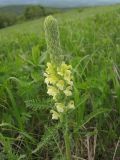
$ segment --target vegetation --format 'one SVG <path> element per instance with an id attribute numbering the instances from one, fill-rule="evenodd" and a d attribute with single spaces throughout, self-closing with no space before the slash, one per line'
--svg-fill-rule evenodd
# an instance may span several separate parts
<path id="1" fill-rule="evenodd" d="M 74 160 L 82 159 L 95 160 L 116 160 L 120 159 L 120 137 L 119 133 L 120 129 L 120 59 L 119 55 L 120 51 L 120 5 L 116 6 L 88 8 L 81 11 L 77 9 L 64 13 L 55 15 L 59 25 L 61 46 L 60 47 L 58 42 L 59 38 L 53 43 L 58 46 L 52 49 L 57 49 L 57 53 L 52 50 L 49 47 L 48 41 L 50 37 L 46 37 L 44 33 L 44 18 L 15 25 L 12 27 L 6 28 L 0 31 L 0 160 L 6 159 L 11 160 L 21 159 L 28 160 L 65 160 L 69 159 Z M 48 55 L 53 54 L 59 54 L 56 57 L 58 60 L 61 53 L 65 63 L 72 66 L 73 84 L 73 89 L 71 97 L 74 100 L 75 108 L 70 110 L 64 115 L 67 115 L 67 121 L 52 120 L 50 110 L 53 109 L 54 103 L 52 97 L 47 94 L 48 89 L 45 80 L 44 74 L 46 70 L 46 66 L 47 62 L 51 61 L 51 57 L 56 58 Z M 53 31 L 58 30 L 54 26 Z M 53 34 L 49 35 L 52 36 L 56 39 Z M 46 35 L 50 34 L 47 31 Z M 57 34 L 57 32 L 53 32 L 52 33 Z"/>
<path id="2" fill-rule="evenodd" d="M 12 14 L 11 15 L 7 14 L 0 14 L 0 28 L 4 28 L 5 27 L 10 26 L 16 23 L 16 19 L 17 19 L 16 15 Z"/>
<path id="3" fill-rule="evenodd" d="M 45 16 L 45 11 L 44 7 L 38 6 L 30 6 L 32 7 L 27 7 L 25 10 L 25 11 L 24 15 L 26 19 L 31 19 L 40 17 Z"/>
<path id="4" fill-rule="evenodd" d="M 26 5 L 10 5 L 6 6 L 1 6 L 0 9 L 0 13 L 7 13 L 12 14 L 21 15 L 24 11 L 26 7 Z"/>
<path id="5" fill-rule="evenodd" d="M 13 6 L 1 7 L 0 10 L 0 28 L 4 28 L 15 24 L 18 23 L 23 22 L 27 20 L 35 19 L 46 16 L 50 14 L 56 13 L 61 11 L 59 9 L 45 8 L 41 6 L 37 5 L 30 5 L 26 6 L 22 5 L 24 6 Z"/>

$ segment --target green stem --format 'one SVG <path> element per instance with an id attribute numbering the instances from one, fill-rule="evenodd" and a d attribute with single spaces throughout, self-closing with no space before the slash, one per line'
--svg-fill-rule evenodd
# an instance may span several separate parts
<path id="1" fill-rule="evenodd" d="M 66 126 L 64 136 L 65 143 L 66 153 L 66 160 L 71 160 L 71 154 L 70 143 L 70 139 L 68 127 L 68 124 L 66 122 Z"/>

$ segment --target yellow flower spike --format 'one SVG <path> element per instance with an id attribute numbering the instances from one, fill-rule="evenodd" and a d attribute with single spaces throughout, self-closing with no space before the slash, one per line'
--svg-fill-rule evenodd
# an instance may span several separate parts
<path id="1" fill-rule="evenodd" d="M 51 110 L 50 113 L 52 113 L 52 119 L 57 120 L 58 120 L 60 116 L 59 113 L 53 110 Z"/>
<path id="2" fill-rule="evenodd" d="M 55 105 L 57 109 L 57 111 L 61 113 L 64 112 L 65 107 L 63 103 L 55 103 Z"/>
<path id="3" fill-rule="evenodd" d="M 64 81 L 63 80 L 59 80 L 57 84 L 55 85 L 61 90 L 65 89 L 64 88 Z"/>
<path id="4" fill-rule="evenodd" d="M 52 86 L 48 86 L 48 90 L 47 93 L 52 96 L 55 97 L 58 93 L 59 95 L 59 90 L 56 88 Z"/>
<path id="5" fill-rule="evenodd" d="M 54 109 L 50 111 L 52 114 L 52 119 L 54 120 L 58 120 L 62 118 L 62 114 L 67 113 L 68 110 L 73 109 L 75 108 L 74 103 L 74 101 L 70 100 L 69 101 L 70 97 L 68 96 L 72 96 L 73 81 L 72 70 L 72 66 L 65 63 L 63 59 L 64 59 L 64 56 L 62 54 L 62 50 L 60 44 L 59 36 L 59 32 L 57 22 L 52 16 L 48 16 L 45 20 L 45 33 L 47 45 L 47 53 L 50 59 L 50 62 L 47 63 L 47 66 L 44 74 L 45 78 L 45 82 L 47 85 L 47 89 L 48 89 L 47 93 L 51 96 L 54 101 L 55 107 L 54 105 Z M 65 139 L 65 144 L 67 144 L 68 140 L 68 136 L 66 136 Z M 70 154 L 70 147 L 66 148 L 66 152 L 68 150 Z M 67 156 L 67 159 L 71 159 L 70 156 Z"/>
<path id="6" fill-rule="evenodd" d="M 75 109 L 74 101 L 72 99 L 68 104 L 67 108 L 71 109 Z"/>

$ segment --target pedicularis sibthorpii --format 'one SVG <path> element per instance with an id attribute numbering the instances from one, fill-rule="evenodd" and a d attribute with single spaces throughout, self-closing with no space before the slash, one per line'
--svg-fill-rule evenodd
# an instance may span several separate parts
<path id="1" fill-rule="evenodd" d="M 69 129 L 68 124 L 68 118 L 67 113 L 68 115 L 69 111 L 75 108 L 74 101 L 72 97 L 73 81 L 72 70 L 72 66 L 66 63 L 62 54 L 62 50 L 60 44 L 59 35 L 59 31 L 56 19 L 55 20 L 52 16 L 48 16 L 45 20 L 44 27 L 45 25 L 45 31 L 47 46 L 47 52 L 49 56 L 50 61 L 47 63 L 47 67 L 45 72 L 44 74 L 45 78 L 45 82 L 47 85 L 47 89 L 48 89 L 47 93 L 52 97 L 54 101 L 54 105 L 52 110 L 50 111 L 52 114 L 52 119 L 55 120 L 59 120 L 65 124 L 65 134 L 64 134 L 66 149 L 66 159 L 69 160 L 71 156 L 70 153 L 70 144 L 68 132 Z"/>

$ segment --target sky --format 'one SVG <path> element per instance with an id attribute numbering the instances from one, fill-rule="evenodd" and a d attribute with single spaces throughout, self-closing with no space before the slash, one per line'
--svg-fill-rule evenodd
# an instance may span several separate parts
<path id="1" fill-rule="evenodd" d="M 61 6 L 59 7 L 64 6 L 62 7 L 66 6 L 65 7 L 67 6 L 70 7 L 74 6 L 73 7 L 75 6 L 86 5 L 103 4 L 107 4 L 116 3 L 120 3 L 120 0 L 0 0 L 0 6 L 5 5 L 20 4 L 38 4 L 50 6 Z"/>

